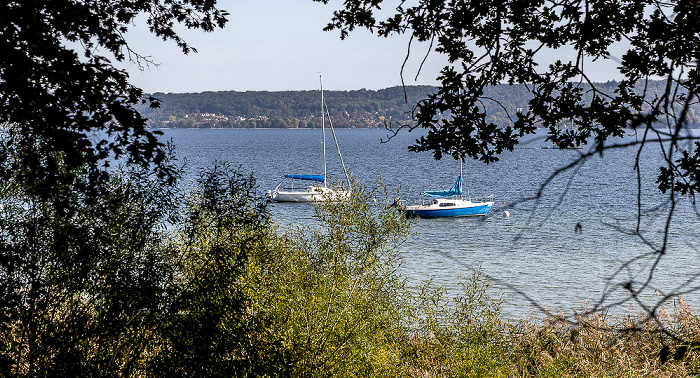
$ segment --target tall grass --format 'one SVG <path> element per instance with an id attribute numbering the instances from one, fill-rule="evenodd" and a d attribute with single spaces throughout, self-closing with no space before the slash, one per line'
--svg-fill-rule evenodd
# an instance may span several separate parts
<path id="1" fill-rule="evenodd" d="M 541 321 L 524 322 L 510 327 L 511 341 L 516 357 L 513 374 L 543 377 L 664 377 L 697 376 L 700 365 L 700 357 L 690 344 L 700 335 L 697 312 L 685 307 L 679 297 L 679 307 L 673 317 L 664 311 L 659 319 L 650 319 L 646 314 L 618 319 L 599 314 L 577 315 L 574 322 L 564 321 L 560 318 L 548 318 Z"/>

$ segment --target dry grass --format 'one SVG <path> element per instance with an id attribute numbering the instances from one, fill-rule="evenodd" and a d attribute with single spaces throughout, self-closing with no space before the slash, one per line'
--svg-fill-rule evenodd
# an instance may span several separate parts
<path id="1" fill-rule="evenodd" d="M 598 314 L 575 315 L 573 322 L 559 317 L 550 317 L 541 322 L 526 322 L 511 326 L 510 340 L 515 360 L 511 376 L 555 377 L 674 377 L 697 376 L 700 369 L 700 355 L 699 351 L 700 322 L 697 311 L 688 309 L 680 298 L 673 316 L 663 309 L 655 316 L 639 315 L 618 319 Z"/>
<path id="2" fill-rule="evenodd" d="M 700 377 L 700 319 L 697 311 L 687 308 L 681 299 L 672 314 L 664 310 L 653 317 L 643 316 L 630 316 L 620 319 L 598 314 L 575 315 L 573 321 L 554 316 L 541 320 L 536 319 L 515 323 L 492 320 L 489 327 L 480 326 L 480 331 L 488 330 L 489 334 L 475 339 L 468 325 L 459 333 L 414 337 L 404 340 L 402 359 L 404 375 L 414 377 L 452 377 L 456 376 L 475 377 Z"/>

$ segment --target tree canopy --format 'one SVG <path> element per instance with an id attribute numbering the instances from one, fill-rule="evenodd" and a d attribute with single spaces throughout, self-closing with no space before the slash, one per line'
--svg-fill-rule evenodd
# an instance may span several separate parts
<path id="1" fill-rule="evenodd" d="M 159 106 L 154 98 L 143 99 L 143 91 L 129 83 L 127 73 L 114 67 L 112 61 L 131 61 L 141 66 L 151 64 L 148 58 L 130 48 L 125 35 L 140 14 L 144 14 L 150 31 L 164 40 L 174 41 L 185 54 L 195 50 L 174 29 L 177 24 L 206 31 L 225 26 L 227 13 L 216 8 L 216 2 L 209 0 L 142 0 L 123 2 L 84 0 L 48 1 L 5 1 L 0 6 L 0 123 L 9 129 L 0 148 L 0 179 L 14 175 L 43 193 L 49 193 L 79 177 L 87 177 L 84 187 L 90 188 L 90 183 L 105 179 L 106 173 L 102 168 L 110 158 L 126 158 L 128 162 L 146 166 L 154 163 L 163 178 L 170 174 L 163 162 L 166 153 L 152 132 L 146 131 L 146 120 L 133 107 L 146 100 L 152 106 Z M 88 176 L 75 176 L 71 171 L 84 166 L 91 172 Z M 91 138 L 91 133 L 99 133 L 97 138 Z"/>
<path id="2" fill-rule="evenodd" d="M 623 302 L 637 304 L 647 319 L 659 322 L 660 307 L 682 295 L 697 294 L 698 275 L 691 275 L 684 284 L 649 304 L 639 298 L 642 293 L 654 290 L 652 280 L 667 252 L 673 235 L 670 230 L 681 201 L 687 200 L 691 213 L 699 214 L 695 197 L 700 188 L 700 137 L 688 128 L 700 94 L 700 13 L 697 1 L 621 0 L 482 0 L 428 0 L 400 1 L 393 11 L 380 8 L 390 3 L 382 0 L 345 0 L 341 9 L 336 10 L 325 30 L 338 30 L 342 39 L 357 28 L 366 28 L 384 37 L 400 34 L 410 34 L 409 46 L 417 41 L 428 44 L 428 53 L 444 54 L 448 62 L 438 75 L 439 89 L 414 107 L 414 124 L 398 126 L 398 130 L 423 128 L 428 131 L 410 147 L 413 151 L 431 151 L 437 160 L 448 154 L 456 158 L 470 157 L 488 163 L 496 161 L 501 153 L 512 150 L 520 139 L 542 127 L 548 129 L 547 140 L 563 149 L 588 145 L 574 160 L 553 173 L 533 198 L 521 199 L 538 201 L 547 185 L 564 172 L 577 169 L 594 157 L 616 148 L 637 148 L 635 158 L 629 162 L 615 161 L 619 165 L 627 164 L 636 171 L 637 187 L 636 221 L 626 225 L 608 225 L 613 232 L 636 236 L 649 252 L 641 251 L 622 263 L 618 271 L 606 280 L 609 288 L 621 288 L 629 294 Z M 532 97 L 521 110 L 511 112 L 508 125 L 491 122 L 489 105 L 499 102 L 486 94 L 487 88 L 500 84 L 525 86 Z M 641 163 L 651 143 L 660 147 L 664 161 L 656 176 L 656 184 L 664 196 L 650 199 L 657 210 L 650 213 L 641 210 L 648 197 L 643 197 Z M 590 76 L 595 70 L 591 62 L 615 61 L 622 79 L 609 86 L 595 84 Z M 624 277 L 632 263 L 646 260 L 649 268 L 638 277 Z M 645 230 L 642 220 L 659 216 L 664 215 L 661 232 Z M 590 313 L 605 312 L 608 308 L 600 301 L 589 308 Z M 631 128 L 637 137 L 632 141 L 620 138 Z M 662 82 L 662 90 L 650 91 L 650 82 Z M 556 62 L 546 65 L 540 63 L 556 56 Z"/>
<path id="3" fill-rule="evenodd" d="M 549 128 L 549 140 L 563 148 L 592 143 L 599 152 L 612 137 L 621 136 L 625 127 L 640 131 L 640 145 L 655 138 L 670 141 L 667 166 L 659 177 L 661 190 L 680 190 L 692 194 L 698 190 L 697 173 L 700 167 L 692 163 L 699 158 L 685 132 L 690 105 L 698 102 L 700 79 L 697 64 L 700 57 L 700 22 L 697 3 L 692 1 L 582 0 L 549 1 L 545 0 L 491 0 L 481 1 L 441 0 L 401 1 L 389 17 L 378 19 L 378 11 L 388 2 L 380 0 L 345 0 L 342 9 L 337 10 L 325 30 L 339 30 L 342 39 L 356 28 L 366 28 L 382 36 L 409 34 L 412 40 L 429 43 L 431 52 L 445 55 L 450 63 L 443 68 L 438 78 L 441 83 L 439 90 L 417 105 L 414 113 L 417 126 L 430 131 L 411 148 L 416 151 L 432 151 L 438 160 L 446 153 L 458 157 L 468 156 L 488 163 L 497 160 L 499 154 L 514 147 L 522 136 L 533 133 L 537 127 Z M 512 124 L 505 126 L 489 122 L 484 104 L 492 100 L 483 95 L 487 87 L 503 83 L 526 85 L 532 97 L 524 111 L 511 114 Z M 589 79 L 591 62 L 611 59 L 618 63 L 623 79 L 611 88 L 601 88 Z M 543 57 L 564 49 L 573 50 L 573 59 L 562 58 L 545 67 L 539 65 Z M 664 87 L 661 93 L 646 92 L 647 81 L 663 79 Z M 613 49 L 626 51 L 619 58 L 610 54 Z"/>

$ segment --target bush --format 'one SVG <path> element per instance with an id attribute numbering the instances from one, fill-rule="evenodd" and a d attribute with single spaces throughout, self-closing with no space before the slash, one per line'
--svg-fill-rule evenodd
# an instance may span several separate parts
<path id="1" fill-rule="evenodd" d="M 318 227 L 278 229 L 271 221 L 264 200 L 255 194 L 255 180 L 225 165 L 216 165 L 200 175 L 194 188 L 182 192 L 142 170 L 115 173 L 96 201 L 85 203 L 77 191 L 66 190 L 74 212 L 8 184 L 2 193 L 0 280 L 0 373 L 4 376 L 123 376 L 127 375 L 180 376 L 259 376 L 276 375 L 331 376 L 385 373 L 395 370 L 396 350 L 391 341 L 402 334 L 403 304 L 397 300 L 403 291 L 403 281 L 394 273 L 400 258 L 395 248 L 409 230 L 401 214 L 373 200 L 374 194 L 355 187 L 349 201 L 323 203 L 318 208 Z"/>
<path id="2" fill-rule="evenodd" d="M 429 281 L 415 296 L 411 317 L 413 326 L 403 347 L 406 364 L 411 375 L 430 376 L 460 376 L 469 377 L 506 376 L 511 367 L 512 356 L 509 350 L 508 325 L 500 320 L 500 300 L 489 296 L 490 284 L 480 269 L 471 274 L 466 281 L 461 281 L 462 293 L 455 298 L 449 298 L 442 287 L 435 288 Z"/>
<path id="3" fill-rule="evenodd" d="M 0 310 L 0 376 L 107 376 L 128 375 L 136 369 L 147 345 L 154 336 L 153 330 L 162 307 L 167 301 L 165 291 L 170 276 L 169 257 L 161 253 L 160 243 L 167 220 L 174 212 L 177 200 L 167 184 L 145 173 L 133 171 L 128 174 L 117 172 L 98 198 L 87 201 L 78 190 L 65 190 L 71 195 L 58 198 L 49 198 L 36 195 L 8 181 L 0 192 Z"/>
<path id="4" fill-rule="evenodd" d="M 248 265 L 270 254 L 274 239 L 274 233 L 264 200 L 255 194 L 255 180 L 225 165 L 216 165 L 200 175 L 196 186 L 186 195 L 181 214 L 164 243 L 164 254 L 169 257 L 172 278 L 167 288 L 168 303 L 159 314 L 158 337 L 149 352 L 145 354 L 149 373 L 155 376 L 240 376 L 249 370 L 250 361 L 241 353 L 249 332 L 245 311 L 249 301 L 246 290 Z"/>
<path id="5" fill-rule="evenodd" d="M 9 182 L 0 188 L 0 376 L 90 376 L 289 376 L 312 377 L 378 376 L 394 377 L 481 376 L 685 376 L 698 372 L 697 335 L 700 331 L 697 313 L 680 304 L 673 318 L 639 319 L 630 317 L 615 324 L 598 313 L 581 316 L 574 323 L 558 318 L 512 324 L 500 320 L 499 299 L 490 297 L 489 280 L 478 270 L 464 281 L 462 294 L 453 300 L 429 282 L 420 290 L 410 289 L 396 272 L 402 260 L 398 248 L 409 235 L 410 223 L 393 207 L 381 185 L 369 191 L 354 185 L 350 199 L 316 204 L 316 224 L 304 227 L 289 225 L 281 229 L 270 220 L 265 201 L 257 195 L 254 178 L 220 163 L 201 173 L 192 189 L 176 189 L 144 170 L 117 171 L 98 197 L 88 198 L 69 188 L 55 201 Z"/>
<path id="6" fill-rule="evenodd" d="M 401 259 L 396 248 L 407 234 L 408 226 L 402 214 L 394 210 L 386 210 L 387 198 L 381 191 L 382 199 L 375 201 L 376 191 L 371 193 L 354 185 L 351 197 L 346 201 L 330 201 L 319 204 L 316 213 L 319 225 L 311 227 L 291 227 L 280 233 L 276 248 L 269 250 L 273 253 L 249 264 L 249 285 L 246 297 L 250 299 L 244 319 L 254 322 L 265 331 L 251 334 L 245 355 L 255 356 L 255 368 L 261 367 L 258 363 L 263 362 L 262 370 L 267 374 L 289 376 L 361 376 L 390 375 L 396 368 L 397 352 L 392 341 L 402 334 L 405 309 L 401 296 L 404 291 L 404 282 L 395 272 Z"/>

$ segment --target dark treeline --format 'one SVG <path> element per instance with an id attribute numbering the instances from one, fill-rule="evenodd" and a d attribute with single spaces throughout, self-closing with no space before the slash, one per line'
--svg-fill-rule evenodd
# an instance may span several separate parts
<path id="1" fill-rule="evenodd" d="M 144 106 L 139 110 L 148 118 L 151 127 L 188 128 L 303 128 L 320 127 L 320 95 L 318 90 L 304 91 L 248 91 L 244 92 L 230 91 L 191 93 L 155 93 L 152 95 L 162 101 L 161 108 L 153 109 Z M 361 128 L 382 126 L 385 122 L 406 123 L 412 121 L 412 111 L 418 102 L 438 89 L 430 86 L 399 86 L 380 90 L 323 91 L 334 127 L 354 127 Z M 526 85 L 504 85 L 489 87 L 485 92 L 481 103 L 488 121 L 501 125 L 509 125 L 519 111 L 525 111 L 532 96 Z M 595 83 L 597 91 L 612 94 L 617 82 Z M 648 93 L 660 95 L 664 87 L 663 81 L 649 82 Z M 700 118 L 700 105 L 693 105 L 688 116 L 690 123 L 697 123 Z"/>
<path id="2" fill-rule="evenodd" d="M 156 93 L 152 95 L 163 102 L 159 109 L 141 109 L 143 115 L 150 119 L 151 127 L 248 127 L 253 128 L 270 127 L 293 128 L 320 127 L 320 94 L 318 90 L 308 91 L 250 91 L 242 92 L 230 91 L 191 93 Z M 383 124 L 385 120 L 403 122 L 411 119 L 411 112 L 416 103 L 435 90 L 432 86 L 409 86 L 404 89 L 400 86 L 380 90 L 324 91 L 324 95 L 334 127 L 376 127 Z"/>

